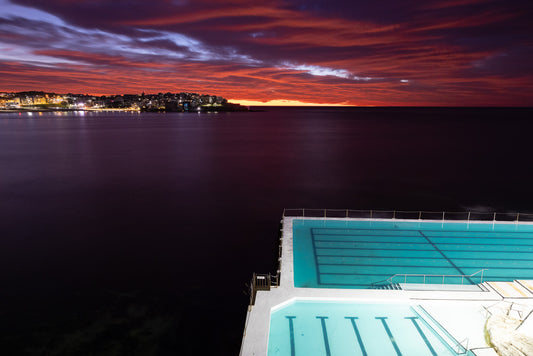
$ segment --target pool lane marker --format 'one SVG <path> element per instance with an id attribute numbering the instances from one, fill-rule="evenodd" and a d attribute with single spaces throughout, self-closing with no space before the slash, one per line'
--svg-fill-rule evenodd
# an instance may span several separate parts
<path id="1" fill-rule="evenodd" d="M 416 321 L 417 318 L 418 320 L 418 317 L 414 316 L 416 317 L 405 317 L 405 319 L 407 319 L 411 320 L 413 324 L 422 338 L 425 343 L 429 349 L 433 356 L 438 356 L 438 355 L 433 348 L 431 344 Z"/>
<path id="2" fill-rule="evenodd" d="M 328 319 L 328 317 L 324 316 L 316 316 L 316 318 L 321 320 L 321 324 L 323 333 L 324 341 L 325 346 L 326 356 L 331 356 L 329 345 L 329 342 L 326 328 L 325 319 Z"/>
<path id="3" fill-rule="evenodd" d="M 286 317 L 289 321 L 290 338 L 291 356 L 295 356 L 295 347 L 294 334 L 293 319 L 297 318 L 295 317 L 297 316 L 286 316 Z"/>
<path id="4" fill-rule="evenodd" d="M 315 243 L 315 239 L 314 230 L 313 228 L 310 228 L 310 232 L 312 245 L 314 258 L 315 262 L 315 268 L 317 281 L 317 285 L 321 285 L 321 278 L 320 274 L 319 263 L 317 253 L 317 247 Z"/>
<path id="5" fill-rule="evenodd" d="M 387 334 L 398 356 L 402 356 L 402 354 L 387 324 L 386 319 L 388 319 L 388 317 L 375 317 L 375 319 L 381 320 L 383 327 L 384 327 Z"/>
<path id="6" fill-rule="evenodd" d="M 358 341 L 363 356 L 367 356 L 368 355 L 365 348 L 360 334 L 356 324 L 355 319 L 358 319 L 358 317 L 345 317 L 345 319 L 349 319 L 351 322 Z"/>

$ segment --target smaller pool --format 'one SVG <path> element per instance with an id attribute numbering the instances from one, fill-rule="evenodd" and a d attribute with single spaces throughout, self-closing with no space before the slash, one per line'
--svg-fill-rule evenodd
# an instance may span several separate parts
<path id="1" fill-rule="evenodd" d="M 461 346 L 428 315 L 423 313 L 423 309 L 403 304 L 373 304 L 332 301 L 312 301 L 296 300 L 271 312 L 268 346 L 268 355 L 292 356 L 303 355 L 310 356 L 353 355 L 400 356 L 404 355 L 415 356 L 437 356 L 474 355 Z"/>

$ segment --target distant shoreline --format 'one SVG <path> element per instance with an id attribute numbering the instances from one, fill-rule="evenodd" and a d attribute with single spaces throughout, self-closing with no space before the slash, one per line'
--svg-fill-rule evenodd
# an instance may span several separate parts
<path id="1" fill-rule="evenodd" d="M 13 113 L 46 112 L 135 112 L 139 113 L 144 112 L 159 112 L 163 113 L 168 112 L 176 112 L 195 113 L 202 112 L 200 113 L 213 112 L 228 112 L 249 111 L 248 109 L 244 110 L 238 110 L 234 108 L 221 106 L 217 108 L 216 107 L 205 109 L 200 111 L 196 110 L 190 111 L 181 111 L 159 110 L 145 110 L 126 108 L 104 108 L 94 109 L 90 108 L 82 109 L 60 108 L 27 108 L 5 109 L 0 109 L 0 113 Z"/>
<path id="2" fill-rule="evenodd" d="M 270 109 L 285 109 L 289 110 L 298 109 L 322 109 L 326 108 L 337 109 L 348 108 L 352 109 L 371 110 L 408 110 L 415 109 L 422 110 L 426 109 L 461 110 L 525 110 L 527 111 L 533 109 L 533 107 L 471 107 L 460 106 L 454 107 L 426 107 L 422 106 L 418 107 L 401 106 L 397 107 L 377 106 L 371 107 L 353 106 L 337 107 L 303 106 L 267 106 L 245 107 L 236 110 L 235 108 L 221 106 L 219 107 L 207 107 L 203 110 L 199 111 L 195 110 L 187 111 L 159 110 L 144 110 L 128 108 L 86 108 L 82 109 L 72 108 L 28 108 L 0 109 L 0 114 L 5 113 L 22 113 L 57 112 L 134 112 L 138 113 L 149 112 L 171 113 L 176 112 L 190 113 L 227 112 L 260 112 Z"/>
<path id="3" fill-rule="evenodd" d="M 129 112 L 133 111 L 140 112 L 140 110 L 129 109 L 121 108 L 95 109 L 82 109 L 60 108 L 18 108 L 14 109 L 0 109 L 0 113 L 35 112 L 78 112 L 82 111 L 84 112 L 88 111 L 92 112 L 95 111 L 99 112 L 110 111 L 118 111 Z"/>

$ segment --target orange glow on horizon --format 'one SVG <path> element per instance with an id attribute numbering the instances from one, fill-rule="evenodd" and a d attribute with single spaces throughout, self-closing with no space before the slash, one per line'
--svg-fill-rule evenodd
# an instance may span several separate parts
<path id="1" fill-rule="evenodd" d="M 232 99 L 228 99 L 228 102 L 239 104 L 245 106 L 322 106 L 333 107 L 331 106 L 340 107 L 347 107 L 356 106 L 346 103 L 322 103 L 304 102 L 296 100 L 290 100 L 278 99 L 266 101 L 248 100 Z"/>

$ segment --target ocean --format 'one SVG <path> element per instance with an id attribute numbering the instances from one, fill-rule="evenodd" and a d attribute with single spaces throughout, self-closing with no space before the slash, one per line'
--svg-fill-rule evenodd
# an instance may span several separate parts
<path id="1" fill-rule="evenodd" d="M 284 208 L 330 208 L 533 213 L 533 171 L 531 167 L 532 109 L 492 108 L 264 108 L 254 112 L 216 113 L 66 113 L 0 114 L 0 353 L 10 355 L 234 355 L 239 351 L 249 297 L 247 285 L 253 273 L 276 272 L 280 222 Z"/>

